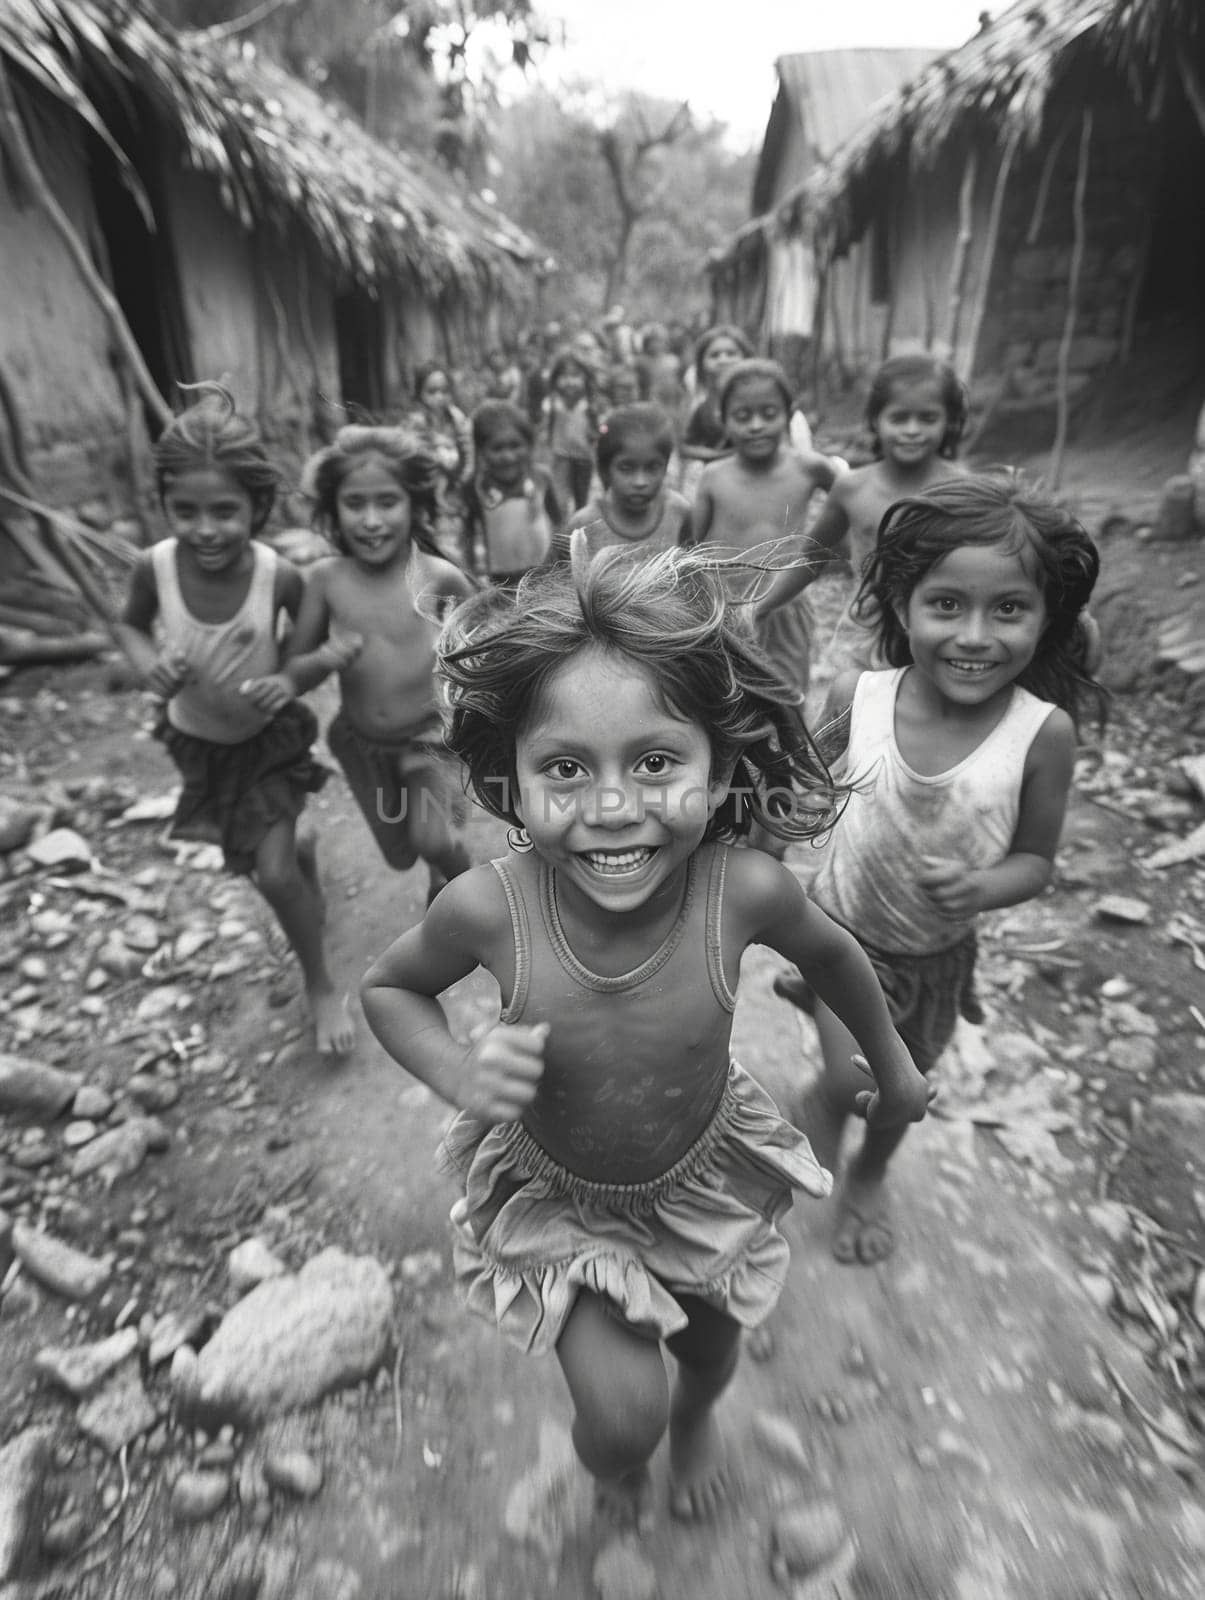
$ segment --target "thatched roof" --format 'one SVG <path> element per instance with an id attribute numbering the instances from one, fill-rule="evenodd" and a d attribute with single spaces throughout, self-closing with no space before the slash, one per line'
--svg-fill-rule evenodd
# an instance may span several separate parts
<path id="1" fill-rule="evenodd" d="M 202 33 L 178 33 L 151 15 L 149 0 L 5 0 L 0 10 L 0 48 L 20 90 L 27 79 L 79 115 L 112 150 L 136 196 L 142 197 L 131 152 L 125 151 L 99 106 L 114 99 L 129 107 L 140 136 L 151 145 L 162 142 L 165 127 L 179 136 L 184 164 L 216 178 L 225 206 L 249 229 L 266 221 L 298 225 L 313 238 L 336 270 L 373 289 L 403 276 L 417 282 L 430 294 L 451 291 L 476 298 L 489 287 L 515 282 L 516 269 L 543 254 L 523 232 L 447 173 L 376 140 L 353 118 L 245 44 L 218 42 Z"/>
<path id="2" fill-rule="evenodd" d="M 1190 101 L 1201 87 L 1205 40 L 1202 0 L 1021 0 L 960 47 L 939 57 L 870 109 L 859 127 L 824 166 L 807 177 L 769 213 L 746 224 L 714 266 L 735 262 L 768 232 L 805 221 L 810 231 L 838 250 L 859 233 L 874 180 L 890 162 L 904 158 L 913 169 L 924 168 L 953 143 L 985 131 L 1000 145 L 1014 138 L 1035 144 L 1042 135 L 1044 113 L 1052 89 L 1079 60 L 1116 68 L 1129 76 L 1135 95 L 1141 98 L 1162 71 L 1174 71 Z"/>

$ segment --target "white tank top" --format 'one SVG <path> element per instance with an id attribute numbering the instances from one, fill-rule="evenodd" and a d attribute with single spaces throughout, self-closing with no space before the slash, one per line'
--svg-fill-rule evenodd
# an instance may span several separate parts
<path id="1" fill-rule="evenodd" d="M 897 693 L 907 668 L 864 672 L 857 683 L 851 709 L 850 737 L 840 776 L 861 787 L 853 793 L 827 845 L 810 893 L 826 912 L 877 949 L 899 954 L 925 954 L 949 948 L 967 935 L 975 919 L 942 916 L 918 884 L 923 855 L 959 860 L 976 869 L 997 864 L 1008 855 L 1017 824 L 1024 767 L 1031 743 L 1054 707 L 1015 685 L 1006 714 L 981 744 L 953 768 L 935 775 L 918 774 L 904 761 L 896 742 L 894 726 Z"/>
<path id="2" fill-rule="evenodd" d="M 180 591 L 176 561 L 177 541 L 169 538 L 154 545 L 151 551 L 163 638 L 168 651 L 184 656 L 193 674 L 167 704 L 169 723 L 186 734 L 220 744 L 237 744 L 255 735 L 271 720 L 237 691 L 244 680 L 273 674 L 278 668 L 279 652 L 275 634 L 276 610 L 274 603 L 277 557 L 271 547 L 252 541 L 254 567 L 247 595 L 239 610 L 227 622 L 203 623 L 187 610 Z"/>

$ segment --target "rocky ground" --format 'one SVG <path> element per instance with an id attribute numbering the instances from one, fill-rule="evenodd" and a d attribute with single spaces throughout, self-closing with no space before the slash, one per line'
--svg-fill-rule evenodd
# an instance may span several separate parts
<path id="1" fill-rule="evenodd" d="M 982 977 L 991 1023 L 959 1035 L 936 1115 L 904 1146 L 899 1175 L 900 1252 L 876 1270 L 839 1268 L 826 1254 L 822 1210 L 791 1222 L 798 1254 L 788 1295 L 725 1405 L 741 1489 L 729 1520 L 693 1535 L 665 1522 L 646 1547 L 594 1544 L 570 1461 L 556 1364 L 522 1361 L 461 1315 L 451 1295 L 444 1221 L 451 1191 L 430 1167 L 445 1109 L 399 1075 L 367 1038 L 335 1069 L 309 1050 L 295 975 L 253 890 L 220 874 L 212 852 L 162 838 L 172 779 L 138 693 L 107 689 L 105 666 L 19 673 L 0 688 L 0 1341 L 0 1593 L 9 1598 L 203 1596 L 226 1600 L 521 1600 L 525 1595 L 826 1596 L 912 1600 L 1194 1600 L 1205 1555 L 1200 1493 L 1205 1386 L 1205 703 L 1190 646 L 1204 637 L 1205 549 L 1144 542 L 1150 492 L 1119 502 L 1087 473 L 1078 491 L 1094 518 L 1125 512 L 1106 537 L 1100 604 L 1118 694 L 1107 739 L 1086 746 L 1055 888 L 1035 903 L 986 920 Z M 332 954 L 348 986 L 389 937 L 421 912 L 422 874 L 385 878 L 339 785 L 313 806 L 331 900 Z M 736 1023 L 739 1055 L 788 1107 L 815 1052 L 809 1024 L 772 998 L 773 960 L 752 958 Z M 485 983 L 473 979 L 450 997 L 455 1024 L 467 1030 L 490 1014 Z M 478 823 L 480 853 L 499 849 L 497 831 Z"/>

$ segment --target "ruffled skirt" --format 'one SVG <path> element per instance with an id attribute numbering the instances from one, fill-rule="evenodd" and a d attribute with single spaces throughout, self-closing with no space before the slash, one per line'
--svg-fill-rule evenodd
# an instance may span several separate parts
<path id="1" fill-rule="evenodd" d="M 584 1180 L 555 1162 L 518 1123 L 491 1126 L 462 1113 L 451 1125 L 440 1151 L 440 1166 L 461 1178 L 465 1193 L 452 1209 L 456 1280 L 470 1309 L 495 1324 L 518 1347 L 537 1354 L 553 1350 L 581 1289 L 608 1299 L 621 1319 L 660 1340 L 683 1329 L 688 1321 L 676 1296 L 694 1295 L 750 1328 L 762 1322 L 774 1307 L 785 1281 L 790 1249 L 778 1226 L 798 1190 L 819 1198 L 831 1192 L 832 1177 L 817 1163 L 806 1137 L 783 1118 L 766 1092 L 734 1062 L 717 1113 L 697 1141 L 670 1170 L 647 1183 L 610 1185 Z"/>
<path id="2" fill-rule="evenodd" d="M 279 820 L 299 818 L 309 795 L 323 788 L 331 770 L 317 761 L 310 750 L 319 730 L 313 711 L 297 700 L 288 703 L 260 732 L 236 744 L 224 745 L 190 735 L 172 726 L 162 710 L 153 735 L 163 743 L 180 772 L 182 785 L 170 831 L 171 837 L 185 841 L 220 844 L 228 870 L 241 874 L 252 873 L 259 845 Z"/>

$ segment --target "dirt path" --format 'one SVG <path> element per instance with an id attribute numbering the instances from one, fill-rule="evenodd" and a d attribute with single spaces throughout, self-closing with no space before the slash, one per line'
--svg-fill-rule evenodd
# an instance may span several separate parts
<path id="1" fill-rule="evenodd" d="M 665 1517 L 663 1475 L 658 1533 L 647 1545 L 662 1600 L 756 1600 L 780 1593 L 767 1563 L 773 1519 L 782 1502 L 831 1497 L 857 1535 L 859 1600 L 1085 1600 L 1198 1596 L 1205 1527 L 1194 1490 L 1158 1459 L 1157 1439 L 1119 1399 L 1119 1381 L 1152 1418 L 1162 1407 L 1157 1387 L 1130 1346 L 1079 1286 L 1078 1267 L 1060 1240 L 1058 1196 L 1038 1204 L 1020 1193 L 992 1139 L 964 1123 L 933 1119 L 910 1137 L 898 1165 L 899 1254 L 875 1270 L 840 1268 L 823 1247 L 824 1207 L 797 1208 L 789 1225 L 796 1257 L 766 1362 L 745 1361 L 724 1410 L 744 1486 L 731 1516 L 715 1529 L 687 1531 Z M 271 1071 L 297 1157 L 318 1167 L 309 1200 L 386 1258 L 403 1258 L 400 1411 L 384 1393 L 357 1414 L 330 1408 L 308 1430 L 330 1465 L 322 1498 L 295 1520 L 302 1572 L 333 1556 L 359 1575 L 363 1600 L 407 1600 L 465 1593 L 515 1600 L 528 1595 L 588 1596 L 592 1545 L 583 1485 L 568 1517 L 547 1526 L 548 1548 L 516 1542 L 503 1525 L 510 1490 L 536 1460 L 542 1424 L 562 1434 L 569 1416 L 555 1360 L 525 1359 L 459 1310 L 449 1288 L 445 1217 L 454 1193 L 430 1162 L 447 1111 L 391 1065 L 363 1030 L 355 1059 L 335 1072 L 305 1055 Z M 349 980 L 421 909 L 422 873 L 395 880 L 378 873 L 341 798 L 326 802 L 323 854 L 337 964 Z M 772 959 L 752 954 L 738 1012 L 735 1045 L 742 1060 L 788 1106 L 814 1045 L 809 1026 L 771 996 Z M 456 1027 L 466 1029 L 491 1014 L 485 980 L 470 980 L 449 998 Z M 786 1423 L 802 1444 L 797 1461 L 775 1431 Z M 483 847 L 501 843 L 482 824 Z"/>
<path id="2" fill-rule="evenodd" d="M 659 1524 L 645 1548 L 662 1600 L 765 1600 L 784 1593 L 769 1571 L 772 1526 L 784 1505 L 834 1501 L 857 1540 L 857 1567 L 841 1593 L 856 1600 L 1201 1600 L 1205 1537 L 1198 1465 L 1175 1447 L 1177 1419 L 1148 1363 L 1100 1301 L 1101 1267 L 1119 1243 L 1119 1206 L 1100 1206 L 1077 1163 L 1021 1164 L 958 1113 L 958 1068 L 949 1070 L 947 1112 L 912 1132 L 896 1164 L 897 1256 L 873 1270 L 841 1268 L 827 1255 L 825 1207 L 800 1205 L 787 1223 L 795 1257 L 767 1359 L 745 1361 L 723 1407 L 741 1493 L 717 1527 L 687 1531 L 665 1516 L 664 1460 L 658 1461 Z M 322 1494 L 298 1508 L 277 1500 L 266 1529 L 231 1502 L 207 1524 L 184 1530 L 168 1517 L 165 1488 L 200 1445 L 172 1427 L 157 1454 L 136 1447 L 130 1515 L 101 1549 L 106 1563 L 35 1592 L 72 1600 L 253 1600 L 229 1553 L 271 1547 L 293 1571 L 276 1600 L 588 1600 L 594 1550 L 585 1484 L 578 1478 L 558 1515 L 517 1517 L 514 1493 L 550 1442 L 563 1448 L 569 1413 L 556 1361 L 523 1358 L 460 1309 L 451 1290 L 446 1216 L 454 1193 L 431 1159 L 448 1111 L 386 1059 L 361 1023 L 356 1055 L 332 1069 L 301 1043 L 295 978 L 284 968 L 280 980 L 227 979 L 192 996 L 212 1048 L 235 1063 L 213 1078 L 183 1070 L 184 1097 L 170 1115 L 174 1147 L 138 1180 L 75 1207 L 83 1241 L 119 1238 L 136 1204 L 153 1213 L 137 1266 L 150 1304 L 198 1289 L 228 1303 L 223 1254 L 241 1233 L 211 1223 L 245 1196 L 254 1222 L 295 1266 L 325 1242 L 371 1251 L 398 1268 L 398 1363 L 390 1374 L 287 1422 L 282 1435 L 309 1448 L 326 1468 Z M 1050 945 L 1051 919 L 1079 920 L 1080 946 L 1046 991 L 1013 981 L 1002 950 L 991 954 L 991 1046 L 1020 1027 L 1082 1049 L 1087 1079 L 1101 1038 L 1100 982 L 1125 972 L 1159 1018 L 1161 1047 L 1169 1057 L 1194 971 L 1183 948 L 1088 927 L 1093 893 L 1133 887 L 1133 858 L 1150 850 L 1144 822 L 1081 802 L 1062 854 L 1098 890 L 1062 887 L 1015 919 L 1033 946 Z M 334 967 L 353 989 L 368 962 L 423 910 L 424 874 L 387 875 L 339 784 L 316 800 Z M 98 697 L 69 706 L 83 744 L 73 751 L 66 700 L 43 736 L 55 775 L 122 774 L 156 794 L 172 784 L 160 752 L 131 738 L 142 708 Z M 753 951 L 746 964 L 734 1039 L 739 1058 L 789 1110 L 815 1057 L 811 1027 L 771 995 L 775 959 Z M 39 1345 L 72 1338 L 59 1305 L 48 1300 L 23 1321 L 1 1321 L 0 1414 L 20 1424 L 56 1403 L 30 1385 L 30 1358 Z M 188 908 L 218 920 L 219 877 L 174 875 L 166 919 Z M 119 1488 L 115 1466 L 63 1444 L 83 1504 Z M 495 1013 L 488 980 L 476 977 L 448 999 L 455 1026 L 465 1031 Z M 131 1046 L 109 1036 L 87 1047 L 128 1078 Z M 1205 1084 L 1188 1030 L 1177 1048 L 1181 1085 Z M 501 828 L 475 823 L 479 856 L 503 850 Z M 1186 906 L 1188 874 L 1157 892 Z M 1072 1121 L 1061 1143 L 1091 1166 Z M 1119 1073 L 1104 1091 L 1128 1098 L 1131 1082 Z"/>

